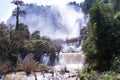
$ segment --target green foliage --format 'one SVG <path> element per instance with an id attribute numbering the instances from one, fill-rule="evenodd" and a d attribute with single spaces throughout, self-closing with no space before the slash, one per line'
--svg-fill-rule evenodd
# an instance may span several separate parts
<path id="1" fill-rule="evenodd" d="M 0 28 L 0 45 L 1 43 L 0 48 L 0 58 L 2 62 L 3 60 L 3 62 L 7 60 L 11 61 L 14 65 L 15 66 L 17 61 L 18 53 L 19 55 L 19 50 L 22 45 L 24 45 L 25 35 L 26 34 L 22 31 L 17 31 L 13 29 L 12 30 L 12 26 L 7 26 L 6 28 L 6 25 L 2 23 L 0 25 L 1 25 Z"/>
<path id="2" fill-rule="evenodd" d="M 53 64 L 56 57 L 56 52 L 57 54 L 60 50 L 62 48 L 58 46 L 60 45 L 58 45 L 53 42 L 48 38 L 45 38 L 41 37 L 41 39 L 34 39 L 27 41 L 25 41 L 25 43 L 24 47 L 27 49 L 29 50 L 27 51 L 31 51 L 34 55 L 34 59 L 38 61 L 40 61 L 41 57 L 42 59 L 42 55 L 46 54 L 44 55 L 49 55 L 50 57 L 51 62 L 50 60 L 51 63 L 53 60 Z"/>
<path id="3" fill-rule="evenodd" d="M 117 12 L 114 17 L 117 21 L 118 22 L 120 23 L 120 12 Z"/>
<path id="4" fill-rule="evenodd" d="M 83 70 L 79 72 L 78 71 L 78 75 L 80 79 L 81 80 L 119 80 L 120 79 L 119 75 L 120 77 L 120 74 L 118 74 L 114 72 L 108 72 L 98 73 L 98 72 L 94 70 L 90 70 L 89 73 L 87 70 Z"/>
<path id="5" fill-rule="evenodd" d="M 85 13 L 88 13 L 90 8 L 91 8 L 93 4 L 97 2 L 99 0 L 85 0 L 83 4 L 82 2 L 82 8 Z"/>
<path id="6" fill-rule="evenodd" d="M 19 31 L 24 33 L 26 35 L 24 35 L 26 39 L 29 39 L 30 33 L 28 27 L 28 26 L 23 23 L 20 23 L 19 26 Z"/>
<path id="7" fill-rule="evenodd" d="M 20 6 L 23 6 L 24 4 L 24 2 L 20 0 L 14 0 L 10 3 L 12 3 L 16 5 L 16 10 L 13 11 L 13 16 L 17 17 L 16 18 L 16 30 L 19 30 L 19 16 L 21 15 L 25 15 L 27 13 L 23 10 L 20 10 Z"/>
<path id="8" fill-rule="evenodd" d="M 120 11 L 120 0 L 111 0 L 114 6 L 114 11 L 116 12 Z"/>
<path id="9" fill-rule="evenodd" d="M 84 68 L 84 69 L 78 72 L 78 77 L 79 75 L 80 80 L 100 80 L 100 76 L 98 72 L 94 70 L 89 70 L 86 68 Z"/>
<path id="10" fill-rule="evenodd" d="M 116 72 L 120 73 L 120 56 L 116 56 L 112 63 L 112 69 Z"/>
<path id="11" fill-rule="evenodd" d="M 106 73 L 102 73 L 101 80 L 119 80 L 120 78 L 119 79 L 119 74 L 118 74 L 114 72 L 104 72 Z"/>
<path id="12" fill-rule="evenodd" d="M 82 8 L 85 13 L 88 13 L 93 6 L 95 4 L 96 4 L 101 1 L 105 3 L 105 4 L 109 4 L 109 6 L 113 7 L 114 11 L 115 12 L 116 12 L 120 11 L 120 3 L 119 5 L 120 1 L 120 0 L 85 0 L 82 4 Z"/>
<path id="13" fill-rule="evenodd" d="M 39 33 L 40 32 L 36 31 L 32 34 L 32 38 L 31 35 L 29 32 L 27 25 L 26 25 L 22 23 L 19 24 L 19 30 L 13 29 L 14 26 L 10 25 L 11 26 L 7 26 L 3 23 L 1 23 L 0 26 L 0 45 L 1 43 L 0 48 L 0 72 L 1 70 L 0 74 L 7 73 L 5 72 L 11 71 L 15 71 L 16 69 L 20 70 L 23 70 L 27 72 L 27 73 L 31 73 L 31 71 L 37 71 L 35 70 L 39 71 L 44 69 L 43 66 L 40 66 L 38 65 L 39 63 L 35 61 L 40 61 L 41 56 L 45 54 L 49 55 L 50 57 L 50 59 L 52 63 L 50 63 L 50 64 L 54 63 L 56 55 L 56 53 L 59 49 L 58 45 L 57 45 L 48 38 L 46 37 L 40 37 Z M 20 61 L 25 58 L 25 56 L 29 54 L 29 53 L 33 53 L 33 59 L 35 60 L 25 61 L 23 61 L 20 65 L 19 62 Z M 10 64 L 8 63 L 9 61 L 10 63 Z M 30 35 L 30 39 L 29 37 Z M 13 69 L 14 67 L 15 69 Z M 18 67 L 20 68 L 17 68 Z"/>
<path id="14" fill-rule="evenodd" d="M 34 50 L 35 48 L 34 52 L 35 51 L 34 55 L 35 53 L 35 58 L 39 60 L 40 59 L 40 55 L 41 56 L 44 54 L 53 54 L 54 55 L 56 51 L 57 53 L 57 49 L 56 45 L 55 45 L 52 43 L 48 41 L 44 40 L 41 40 L 37 41 L 34 45 Z"/>
<path id="15" fill-rule="evenodd" d="M 38 31 L 34 31 L 31 35 L 31 37 L 30 38 L 34 40 L 39 39 L 40 39 L 40 32 Z"/>
<path id="16" fill-rule="evenodd" d="M 19 0 L 13 0 L 13 2 L 11 3 L 15 4 L 16 8 L 13 12 L 13 16 L 17 17 L 16 18 L 16 23 L 15 30 L 13 25 L 7 26 L 6 24 L 2 23 L 0 23 L 0 64 L 1 62 L 0 67 L 2 67 L 2 65 L 1 64 L 5 62 L 3 61 L 10 61 L 12 65 L 12 66 L 16 66 L 18 61 L 18 58 L 24 59 L 26 55 L 30 53 L 30 52 L 34 54 L 34 59 L 39 61 L 41 57 L 41 55 L 47 54 L 48 55 L 49 55 L 51 60 L 54 60 L 56 54 L 55 54 L 58 50 L 59 46 L 55 44 L 47 37 L 42 37 L 40 36 L 40 32 L 38 31 L 36 31 L 31 34 L 30 33 L 27 25 L 23 24 L 24 23 L 19 23 L 19 17 L 24 15 L 25 13 L 25 11 L 20 9 L 21 6 L 24 5 L 23 1 Z"/>
<path id="17" fill-rule="evenodd" d="M 109 70 L 112 68 L 112 63 L 114 60 L 116 56 L 120 56 L 120 52 L 119 48 L 120 43 L 119 39 L 120 41 L 120 28 L 119 23 L 120 25 L 119 17 L 119 13 L 114 16 L 114 12 L 113 7 L 111 3 L 105 3 L 102 1 L 97 2 L 99 3 L 94 4 L 90 10 L 90 21 L 88 27 L 88 36 L 83 45 L 83 49 L 86 54 L 87 57 L 86 61 L 90 64 L 93 69 L 96 69 L 100 71 Z"/>

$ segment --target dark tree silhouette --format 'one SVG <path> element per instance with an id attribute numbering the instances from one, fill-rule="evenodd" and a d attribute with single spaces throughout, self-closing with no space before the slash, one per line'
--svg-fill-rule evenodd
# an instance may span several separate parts
<path id="1" fill-rule="evenodd" d="M 17 6 L 16 10 L 13 11 L 13 16 L 16 16 L 16 30 L 19 30 L 19 17 L 20 15 L 24 15 L 25 13 L 25 11 L 24 10 L 20 10 L 20 6 L 23 6 L 24 4 L 24 2 L 20 0 L 13 0 L 11 3 L 15 4 Z"/>

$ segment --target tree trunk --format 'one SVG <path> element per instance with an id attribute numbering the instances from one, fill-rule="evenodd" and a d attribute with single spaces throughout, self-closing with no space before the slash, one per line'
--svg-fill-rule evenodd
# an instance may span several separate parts
<path id="1" fill-rule="evenodd" d="M 16 30 L 20 29 L 19 28 L 19 6 L 17 6 L 17 10 L 16 19 Z"/>

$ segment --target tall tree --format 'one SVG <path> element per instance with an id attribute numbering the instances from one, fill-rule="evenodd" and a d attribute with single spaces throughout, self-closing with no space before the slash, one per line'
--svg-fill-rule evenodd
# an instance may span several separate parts
<path id="1" fill-rule="evenodd" d="M 86 53 L 88 61 L 87 59 L 87 61 L 91 63 L 89 64 L 93 64 L 94 68 L 100 71 L 110 70 L 112 66 L 112 61 L 114 60 L 115 56 L 117 56 L 120 52 L 119 50 L 118 50 L 120 46 L 119 47 L 120 43 L 119 41 L 120 31 L 120 27 L 118 22 L 114 19 L 113 8 L 111 4 L 109 3 L 105 3 L 102 1 L 99 2 L 93 5 L 90 11 L 90 20 L 88 30 L 89 33 L 87 38 L 83 46 L 84 53 L 85 51 Z"/>
<path id="2" fill-rule="evenodd" d="M 23 6 L 24 4 L 24 2 L 20 0 L 14 0 L 11 2 L 17 6 L 17 7 L 15 11 L 13 11 L 13 16 L 16 16 L 16 30 L 19 30 L 19 17 L 20 15 L 24 15 L 25 13 L 25 11 L 24 10 L 20 10 L 20 6 Z"/>

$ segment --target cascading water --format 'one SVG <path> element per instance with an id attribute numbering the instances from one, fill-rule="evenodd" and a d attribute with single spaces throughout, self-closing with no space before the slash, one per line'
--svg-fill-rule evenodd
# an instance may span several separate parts
<path id="1" fill-rule="evenodd" d="M 63 39 L 65 41 L 66 39 L 70 40 L 69 39 L 75 38 L 78 40 L 75 42 L 71 42 L 67 44 L 66 42 L 60 45 L 64 46 L 63 47 L 62 52 L 64 53 L 58 53 L 59 55 L 56 54 L 55 56 L 56 56 L 54 63 L 55 64 L 65 66 L 71 65 L 72 66 L 77 66 L 80 70 L 83 67 L 84 59 L 82 54 L 80 53 L 71 53 L 74 52 L 79 52 L 81 49 L 81 45 L 82 45 L 83 41 L 82 39 L 80 43 L 79 41 L 80 34 L 80 30 L 85 27 L 88 21 L 88 17 L 82 11 L 81 6 L 80 8 L 80 3 L 72 2 L 68 2 L 68 3 L 61 5 L 57 5 L 53 4 L 49 6 L 45 7 L 46 6 L 40 6 L 40 12 L 39 10 L 37 16 L 35 12 L 32 12 L 32 14 L 27 13 L 29 15 L 24 18 L 21 17 L 21 22 L 25 22 L 24 23 L 29 25 L 30 26 L 30 30 L 32 30 L 36 29 L 41 30 L 41 35 L 46 35 L 50 37 L 52 39 Z M 50 55 L 44 54 L 40 58 L 40 62 L 47 65 L 50 64 Z M 35 22 L 33 21 L 31 20 L 30 22 L 28 19 L 29 16 L 31 16 L 31 19 L 35 20 Z M 27 9 L 24 7 L 22 8 L 25 8 L 29 13 L 29 9 Z M 35 26 L 35 28 L 34 29 L 31 27 Z M 33 8 L 34 11 L 36 8 Z M 39 8 L 39 7 L 37 8 L 38 10 Z M 47 15 L 42 15 L 45 14 Z M 80 45 L 77 44 L 82 44 Z M 32 23 L 34 22 L 34 24 Z M 40 21 L 40 25 L 39 23 Z M 44 10 L 41 10 L 42 9 Z M 29 24 L 30 23 L 32 24 Z M 72 59 L 69 59 L 70 58 Z"/>
<path id="2" fill-rule="evenodd" d="M 50 56 L 46 54 L 45 54 L 41 56 L 40 62 L 46 65 L 48 64 L 50 60 Z"/>
<path id="3" fill-rule="evenodd" d="M 84 0 L 79 0 L 79 1 L 77 0 L 78 3 L 73 2 L 69 2 L 69 0 L 61 0 L 60 1 L 65 2 L 67 1 L 69 3 L 65 3 L 61 4 L 61 3 L 58 5 L 54 3 L 55 4 L 43 4 L 39 5 L 29 4 L 25 5 L 22 7 L 20 8 L 26 11 L 26 15 L 22 17 L 20 17 L 20 22 L 23 23 L 27 24 L 29 28 L 30 32 L 32 32 L 36 30 L 40 30 L 40 35 L 44 36 L 48 36 L 52 39 L 64 39 L 68 38 L 69 39 L 79 37 L 80 33 L 80 29 L 82 29 L 85 25 L 86 27 L 87 20 L 88 22 L 87 18 L 88 19 L 84 13 L 83 13 L 81 8 L 80 7 L 80 2 Z M 12 16 L 8 19 L 7 24 L 15 24 L 15 17 Z M 59 1 L 59 0 L 55 1 L 56 2 Z M 53 2 L 54 2 L 54 1 L 51 1 Z M 38 2 L 39 4 L 39 1 Z"/>
<path id="4" fill-rule="evenodd" d="M 60 56 L 60 62 L 59 60 L 60 64 L 61 65 L 65 65 L 65 66 L 73 64 L 79 64 L 77 65 L 81 64 L 81 66 L 84 62 L 84 55 L 81 53 L 83 52 L 79 53 L 62 53 L 58 56 Z M 72 65 L 72 67 L 73 67 L 73 66 Z"/>
<path id="5" fill-rule="evenodd" d="M 20 18 L 21 20 L 19 21 L 23 22 L 29 26 L 31 32 L 35 30 L 40 30 L 41 34 L 42 35 L 46 35 L 53 39 L 61 39 L 65 40 L 66 38 L 69 39 L 74 38 L 78 38 L 80 35 L 80 29 L 82 29 L 86 25 L 88 21 L 88 17 L 83 13 L 81 8 L 80 7 L 81 0 L 80 1 L 80 3 L 74 3 L 76 2 L 69 3 L 62 5 L 53 5 L 53 4 L 47 7 L 43 6 L 39 7 L 37 7 L 38 10 L 36 10 L 35 11 L 36 7 L 35 6 L 28 8 L 30 7 L 26 8 L 24 5 L 23 9 L 25 9 L 29 12 L 28 13 L 23 19 L 22 17 Z M 82 69 L 84 65 L 84 60 L 85 56 L 80 52 L 81 46 L 75 45 L 79 43 L 80 42 L 74 42 L 76 43 L 71 43 L 67 44 L 67 43 L 62 44 L 63 46 L 63 48 L 61 52 L 57 54 L 56 54 L 54 70 L 52 74 L 50 73 L 45 73 L 44 75 L 41 73 L 36 73 L 38 80 L 76 80 L 76 77 L 69 77 L 76 75 L 73 70 L 76 69 Z M 35 76 L 26 76 L 25 73 L 17 73 L 19 74 L 14 74 L 18 77 L 19 75 L 19 78 L 17 79 L 15 79 L 15 76 L 13 77 L 11 74 L 12 79 L 18 80 L 35 80 L 34 77 Z M 40 58 L 40 62 L 46 64 L 50 63 L 50 55 L 45 55 L 47 54 L 43 55 L 42 54 L 42 58 Z M 64 70 L 64 75 L 59 72 L 63 69 L 63 70 L 66 69 L 72 73 L 66 73 Z M 15 18 L 10 18 L 8 21 L 8 25 L 10 21 L 11 22 L 15 23 L 13 19 Z M 7 76 L 10 80 L 10 75 L 8 75 Z M 33 12 L 36 11 L 39 13 L 37 13 Z M 33 8 L 34 10 L 34 11 L 32 11 Z M 32 27 L 35 26 L 34 28 Z M 31 13 L 30 11 L 31 10 Z"/>
<path id="6" fill-rule="evenodd" d="M 55 66 L 56 71 L 57 70 L 61 70 L 59 69 L 65 68 L 69 71 L 71 72 L 75 72 L 75 70 L 81 70 L 84 66 L 84 61 L 85 63 L 84 59 L 85 61 L 85 57 L 82 52 L 66 53 L 62 53 L 62 51 L 59 55 L 59 64 Z"/>

